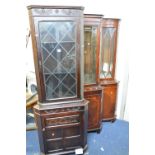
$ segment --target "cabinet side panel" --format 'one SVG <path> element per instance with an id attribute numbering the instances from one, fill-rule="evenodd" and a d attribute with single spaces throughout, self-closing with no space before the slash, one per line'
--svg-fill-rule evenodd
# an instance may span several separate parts
<path id="1" fill-rule="evenodd" d="M 43 100 L 44 93 L 42 89 L 41 76 L 41 72 L 39 68 L 39 61 L 38 63 L 39 59 L 37 47 L 37 43 L 35 33 L 34 19 L 32 15 L 32 10 L 29 10 L 29 19 L 31 34 L 32 41 L 33 53 L 33 57 L 34 61 L 35 71 L 37 82 L 37 88 L 38 88 L 37 90 L 38 94 L 38 98 L 41 103 Z"/>
<path id="2" fill-rule="evenodd" d="M 35 121 L 36 121 L 38 133 L 40 148 L 41 152 L 43 153 L 47 152 L 46 148 L 44 144 L 44 138 L 46 137 L 43 137 L 43 133 L 44 134 L 42 130 L 43 129 L 41 116 L 37 113 L 35 111 L 35 107 L 34 109 Z"/>

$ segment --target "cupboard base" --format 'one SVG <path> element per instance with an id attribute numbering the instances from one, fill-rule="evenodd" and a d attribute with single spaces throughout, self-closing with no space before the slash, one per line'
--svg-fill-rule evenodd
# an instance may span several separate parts
<path id="1" fill-rule="evenodd" d="M 75 153 L 75 150 L 71 150 L 69 151 L 65 151 L 56 153 L 44 154 L 46 153 L 41 153 L 41 155 L 67 155 Z M 84 145 L 86 146 L 83 148 L 83 153 L 88 149 L 88 145 Z"/>
<path id="2" fill-rule="evenodd" d="M 116 118 L 116 114 L 114 117 L 106 118 L 102 119 L 103 122 L 109 122 L 107 121 L 111 122 L 109 121 L 113 122 L 111 123 L 115 122 Z"/>
<path id="3" fill-rule="evenodd" d="M 80 100 L 78 101 L 74 101 L 71 103 L 67 103 L 56 105 L 41 106 L 37 105 L 34 107 L 34 111 L 36 122 L 38 128 L 38 132 L 40 147 L 41 152 L 45 154 L 46 155 L 57 155 L 73 153 L 76 151 L 74 150 L 82 147 L 84 151 L 87 147 L 87 130 L 88 108 L 88 101 L 86 100 Z"/>
<path id="4" fill-rule="evenodd" d="M 102 103 L 101 105 L 102 101 L 102 87 L 98 86 L 85 86 L 84 93 L 84 98 L 89 101 L 88 106 L 88 132 L 93 131 L 97 131 L 97 133 L 100 129 L 101 131 L 102 115 Z"/>

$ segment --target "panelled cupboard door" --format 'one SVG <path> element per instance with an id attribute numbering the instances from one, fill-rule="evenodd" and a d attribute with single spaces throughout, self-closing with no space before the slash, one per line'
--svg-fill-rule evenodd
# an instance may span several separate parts
<path id="1" fill-rule="evenodd" d="M 95 131 L 100 132 L 101 127 L 102 115 L 102 99 L 103 101 L 102 94 L 102 87 L 98 86 L 90 86 L 92 87 L 88 86 L 90 87 L 85 87 L 84 95 L 85 99 L 89 101 L 88 106 L 88 131 Z"/>
<path id="2" fill-rule="evenodd" d="M 103 97 L 103 112 L 102 119 L 104 120 L 108 120 L 108 119 L 110 120 L 115 119 L 115 113 L 117 98 L 117 84 L 115 85 L 110 85 L 104 86 Z"/>
<path id="3" fill-rule="evenodd" d="M 101 96 L 99 95 L 94 95 L 92 96 L 86 96 L 86 99 L 89 100 L 88 109 L 88 130 L 95 129 L 101 128 L 100 127 L 100 117 L 101 109 L 100 111 L 101 107 L 100 104 L 101 100 Z"/>

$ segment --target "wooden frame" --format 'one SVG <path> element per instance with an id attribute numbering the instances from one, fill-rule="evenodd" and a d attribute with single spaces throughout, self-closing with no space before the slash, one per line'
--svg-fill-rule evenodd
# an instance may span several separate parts
<path id="1" fill-rule="evenodd" d="M 33 49 L 33 53 L 35 65 L 35 69 L 37 81 L 38 90 L 39 102 L 43 104 L 49 103 L 53 103 L 57 102 L 56 104 L 67 101 L 77 100 L 81 100 L 83 97 L 83 91 L 82 86 L 83 88 L 83 83 L 81 79 L 82 75 L 82 70 L 80 66 L 82 65 L 81 62 L 83 56 L 81 54 L 82 47 L 81 49 L 80 46 L 82 44 L 83 38 L 82 40 L 82 35 L 79 35 L 82 27 L 80 26 L 81 24 L 81 18 L 76 15 L 78 17 L 69 16 L 67 10 L 67 15 L 65 18 L 61 16 L 58 15 L 54 17 L 46 17 L 45 15 L 48 15 L 48 12 L 50 10 L 51 7 L 50 6 L 46 7 L 49 8 L 49 10 L 48 9 L 47 14 L 43 13 L 44 12 L 43 10 L 45 10 L 46 6 L 40 7 L 43 9 L 39 13 L 36 11 L 38 14 L 36 15 L 34 11 L 36 9 L 32 10 L 30 8 L 41 8 L 38 6 L 30 6 L 29 9 L 29 14 L 31 30 L 32 40 Z M 45 97 L 46 96 L 44 84 L 43 73 L 42 64 L 41 51 L 39 37 L 38 26 L 37 26 L 39 21 L 48 21 L 46 20 L 63 21 L 74 21 L 77 23 L 76 36 L 77 37 L 76 40 L 76 59 L 77 65 L 76 63 L 77 71 L 76 69 L 77 81 L 77 96 L 75 97 L 71 97 L 67 98 L 47 100 Z M 60 12 L 61 9 L 55 5 L 54 8 L 56 12 Z M 81 7 L 71 7 L 76 10 L 80 9 L 84 9 Z M 66 9 L 70 7 L 63 7 Z M 72 13 L 70 12 L 69 12 L 70 14 Z"/>
<path id="2" fill-rule="evenodd" d="M 120 19 L 107 18 L 103 18 L 102 21 L 102 25 L 101 29 L 103 30 L 103 28 L 116 28 L 116 30 L 114 36 L 114 55 L 113 62 L 112 77 L 110 78 L 100 78 L 100 84 L 103 90 L 104 90 L 102 96 L 103 96 L 103 100 L 102 104 L 103 108 L 102 119 L 104 121 L 115 121 L 116 117 L 115 111 L 116 111 L 117 102 L 117 98 L 118 86 L 119 82 L 116 80 L 115 79 L 116 60 L 117 48 L 118 29 Z M 104 45 L 104 41 L 102 37 L 101 42 L 103 48 Z M 101 56 L 102 49 L 101 47 L 100 56 Z M 101 57 L 100 59 L 100 66 L 101 64 Z"/>
<path id="3" fill-rule="evenodd" d="M 41 153 L 53 155 L 58 154 L 67 154 L 75 152 L 75 149 L 82 148 L 84 151 L 87 147 L 87 130 L 88 108 L 88 102 L 83 97 L 83 57 L 82 53 L 83 47 L 83 20 L 82 22 L 83 14 L 83 7 L 55 6 L 28 6 L 32 38 L 33 52 L 34 57 L 35 69 L 37 80 L 39 102 L 34 108 L 34 112 L 37 126 Z M 73 55 L 67 51 L 71 51 L 73 50 L 66 50 L 63 59 L 67 54 L 71 55 L 74 63 L 68 63 L 71 64 L 75 64 L 75 67 L 69 67 L 69 70 L 65 69 L 65 71 L 61 69 L 62 65 L 60 63 L 60 70 L 57 74 L 62 74 L 61 78 L 66 76 L 63 74 L 66 70 L 68 74 L 73 74 L 73 87 L 76 82 L 76 92 L 75 90 L 76 97 L 65 96 L 64 90 L 69 90 L 67 89 L 63 89 L 58 97 L 52 98 L 52 95 L 47 99 L 44 84 L 44 74 L 48 72 L 44 72 L 42 64 L 42 55 L 43 51 L 41 51 L 41 41 L 39 41 L 40 34 L 38 29 L 40 28 L 38 23 L 41 21 L 52 21 L 56 22 L 61 21 L 71 21 L 75 22 L 75 28 L 74 26 L 73 31 L 69 31 L 74 37 L 68 40 L 62 38 L 61 39 L 54 38 L 59 41 L 55 43 L 58 45 L 63 39 L 67 42 L 64 42 L 74 50 Z M 52 45 L 46 54 L 49 56 L 53 51 L 58 54 L 54 49 L 58 47 L 56 46 L 53 47 L 53 40 L 47 39 L 44 44 L 48 43 Z M 52 67 L 53 61 L 58 61 L 61 59 L 50 59 L 48 63 L 49 68 L 56 69 L 59 63 L 55 63 L 53 68 Z M 48 34 L 53 37 L 53 33 L 47 33 L 53 26 L 50 25 L 47 29 L 46 25 L 42 33 L 46 34 L 43 38 Z M 53 85 L 48 85 L 49 89 L 53 89 L 50 93 L 52 94 L 54 89 L 53 84 L 56 80 L 51 79 Z M 61 82 L 65 79 L 62 80 L 58 79 L 59 83 L 55 86 L 59 87 Z M 71 89 L 69 84 L 67 81 L 66 88 Z M 63 28 L 62 29 L 61 35 L 67 30 Z M 73 47 L 70 45 L 70 41 L 75 43 Z M 51 71 L 49 75 L 50 76 L 56 73 Z M 60 37 L 60 33 L 58 29 L 58 38 Z M 68 28 L 67 24 L 61 24 Z M 60 52 L 64 51 L 58 48 Z M 61 54 L 58 56 L 62 56 L 62 52 Z M 54 30 L 55 34 L 57 31 Z M 75 78 L 75 73 L 76 75 L 76 81 Z M 62 26 L 58 24 L 60 27 Z M 71 73 L 69 72 L 74 71 Z"/>
<path id="4" fill-rule="evenodd" d="M 89 86 L 93 86 L 98 85 L 100 81 L 99 76 L 99 64 L 100 48 L 100 36 L 101 38 L 100 33 L 100 28 L 102 23 L 101 23 L 103 15 L 93 14 L 85 14 L 84 17 L 84 26 L 96 26 L 97 28 L 97 39 L 96 37 L 97 41 L 96 39 L 97 44 L 96 49 L 96 65 L 95 63 L 96 67 L 96 83 L 92 84 L 84 84 L 85 87 Z"/>
<path id="5" fill-rule="evenodd" d="M 107 18 L 103 18 L 102 20 L 101 33 L 104 27 L 105 28 L 116 28 L 116 30 L 114 34 L 114 57 L 113 62 L 112 77 L 110 78 L 101 78 L 100 75 L 100 70 L 99 72 L 100 82 L 110 80 L 108 81 L 113 80 L 114 80 L 115 76 L 116 61 L 116 57 L 117 43 L 118 30 L 118 26 L 120 19 Z M 102 40 L 101 38 L 101 46 L 100 57 L 99 62 L 100 60 L 99 66 L 100 64 L 99 69 L 101 66 L 101 58 L 102 60 L 101 56 L 102 48 L 104 45 L 104 41 L 101 35 Z"/>
<path id="6" fill-rule="evenodd" d="M 103 99 L 102 98 L 102 89 L 99 85 L 100 81 L 99 76 L 99 63 L 100 45 L 100 37 L 101 39 L 100 32 L 101 24 L 103 15 L 91 14 L 85 14 L 84 17 L 84 26 L 93 26 L 97 28 L 96 41 L 96 64 L 94 64 L 96 67 L 96 79 L 95 83 L 90 83 L 84 84 L 84 97 L 89 101 L 88 108 L 88 131 L 95 131 L 100 132 L 101 128 L 102 112 L 102 104 L 101 104 Z"/>

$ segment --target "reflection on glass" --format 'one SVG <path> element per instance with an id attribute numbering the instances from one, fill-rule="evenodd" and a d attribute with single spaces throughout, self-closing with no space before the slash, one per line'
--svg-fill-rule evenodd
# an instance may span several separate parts
<path id="1" fill-rule="evenodd" d="M 97 28 L 95 27 L 89 26 L 85 26 L 84 29 L 84 80 L 85 84 L 91 84 L 96 83 L 96 43 L 97 39 L 96 38 Z"/>
<path id="2" fill-rule="evenodd" d="M 102 39 L 103 37 L 102 44 L 101 59 L 100 78 L 112 78 L 113 65 L 114 57 L 114 34 L 116 29 L 114 28 L 103 28 Z"/>
<path id="3" fill-rule="evenodd" d="M 64 22 L 56 21 L 58 22 L 42 21 L 44 22 L 39 22 L 39 30 L 40 38 L 42 53 L 42 63 L 44 79 L 44 83 L 46 92 L 46 99 L 52 99 L 70 97 L 76 96 L 76 86 L 77 88 L 76 79 L 76 50 L 75 52 L 76 40 L 75 34 L 76 32 L 75 27 L 75 23 L 73 22 Z"/>

